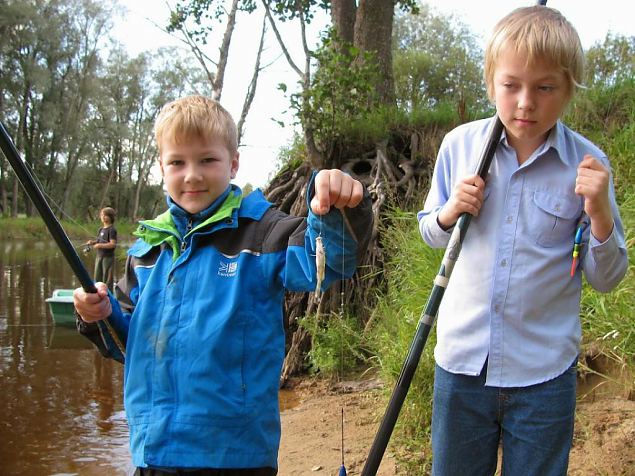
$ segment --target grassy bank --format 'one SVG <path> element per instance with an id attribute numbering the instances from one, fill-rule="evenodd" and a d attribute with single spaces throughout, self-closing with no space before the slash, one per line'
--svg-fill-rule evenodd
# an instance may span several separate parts
<path id="1" fill-rule="evenodd" d="M 51 238 L 50 234 L 43 220 L 39 217 L 13 218 L 8 218 L 0 217 L 0 240 L 15 239 L 25 239 L 46 240 Z M 64 220 L 60 222 L 64 230 L 71 239 L 76 240 L 87 240 L 95 237 L 100 226 L 100 222 L 78 223 Z M 132 239 L 132 233 L 136 228 L 136 224 L 125 221 L 117 221 L 115 225 L 120 240 L 127 240 Z"/>

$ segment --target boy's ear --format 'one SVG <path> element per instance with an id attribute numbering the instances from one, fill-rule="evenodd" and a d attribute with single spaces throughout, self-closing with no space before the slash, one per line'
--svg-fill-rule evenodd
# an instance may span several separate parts
<path id="1" fill-rule="evenodd" d="M 236 152 L 231 162 L 231 177 L 233 180 L 236 176 L 237 172 L 239 168 L 239 152 Z"/>
<path id="2" fill-rule="evenodd" d="M 161 173 L 162 178 L 164 175 L 164 171 L 161 157 L 159 156 L 158 160 L 159 166 Z"/>

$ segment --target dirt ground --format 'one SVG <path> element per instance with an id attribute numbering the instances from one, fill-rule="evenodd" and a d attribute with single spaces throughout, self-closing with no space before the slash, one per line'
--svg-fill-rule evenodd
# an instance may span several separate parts
<path id="1" fill-rule="evenodd" d="M 380 382 L 375 379 L 356 382 L 343 382 L 333 385 L 314 379 L 304 379 L 295 383 L 292 394 L 296 400 L 286 403 L 292 408 L 282 411 L 282 438 L 279 456 L 279 476 L 337 476 L 341 463 L 341 415 L 344 408 L 344 462 L 349 476 L 359 475 L 362 469 L 385 409 L 385 402 L 381 399 Z M 573 476 L 635 476 L 635 402 L 626 395 L 591 395 L 578 404 L 574 445 L 571 455 L 568 475 Z M 407 474 L 399 470 L 389 446 L 378 472 L 379 476 Z"/>

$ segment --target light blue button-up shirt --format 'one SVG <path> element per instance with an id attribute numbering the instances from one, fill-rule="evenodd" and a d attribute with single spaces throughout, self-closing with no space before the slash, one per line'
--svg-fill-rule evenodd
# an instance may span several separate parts
<path id="1" fill-rule="evenodd" d="M 439 366 L 452 373 L 478 375 L 487 359 L 487 385 L 503 387 L 530 386 L 562 375 L 578 355 L 581 336 L 579 313 L 583 269 L 587 280 L 596 290 L 607 292 L 617 285 L 624 275 L 628 265 L 623 229 L 615 199 L 612 179 L 609 193 L 615 224 L 611 236 L 602 244 L 586 230 L 584 236 L 580 263 L 574 277 L 570 277 L 574 236 L 583 211 L 583 198 L 574 193 L 577 168 L 586 153 L 591 154 L 609 168 L 607 156 L 591 142 L 558 122 L 545 142 L 519 167 L 514 149 L 508 143 L 504 133 L 497 148 L 486 183 L 483 205 L 478 216 L 472 219 L 438 313 L 435 358 Z M 429 246 L 442 248 L 447 245 L 451 230 L 445 231 L 438 225 L 437 216 L 459 180 L 476 172 L 480 152 L 487 140 L 492 118 L 461 125 L 446 135 L 440 148 L 429 193 L 422 211 L 417 214 L 422 237 Z"/>

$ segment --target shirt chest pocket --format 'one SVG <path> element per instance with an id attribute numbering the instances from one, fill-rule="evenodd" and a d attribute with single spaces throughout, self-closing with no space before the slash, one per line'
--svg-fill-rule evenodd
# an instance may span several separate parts
<path id="1" fill-rule="evenodd" d="M 582 212 L 582 203 L 579 197 L 572 195 L 559 195 L 543 191 L 535 191 L 533 195 L 533 202 L 530 207 L 529 225 L 531 234 L 535 237 L 537 244 L 544 247 L 552 247 L 567 242 L 573 242 L 576 225 Z"/>

